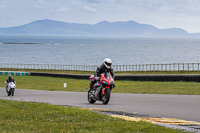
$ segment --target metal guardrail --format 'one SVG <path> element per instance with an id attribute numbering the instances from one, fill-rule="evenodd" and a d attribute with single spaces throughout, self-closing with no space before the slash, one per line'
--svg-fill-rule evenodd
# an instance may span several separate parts
<path id="1" fill-rule="evenodd" d="M 199 71 L 200 69 L 200 63 L 172 63 L 170 64 L 149 64 L 131 65 L 113 65 L 114 72 L 115 71 Z M 98 66 L 92 65 L 91 66 L 87 65 L 73 65 L 55 64 L 21 64 L 15 63 L 17 64 L 4 63 L 0 63 L 0 68 L 7 68 L 26 69 L 34 69 L 53 70 L 65 70 L 90 71 L 94 71 L 96 70 Z"/>
<path id="2" fill-rule="evenodd" d="M 98 66 L 94 66 L 80 65 L 72 65 L 56 64 L 17 64 L 19 63 L 15 64 L 5 63 L 0 63 L 0 68 L 9 68 L 24 69 L 36 69 L 51 70 L 70 70 L 85 71 L 94 71 L 96 70 Z"/>
<path id="3" fill-rule="evenodd" d="M 113 66 L 115 71 L 199 71 L 200 69 L 200 63 L 171 63 L 169 64 L 148 64 L 132 65 L 119 65 Z"/>

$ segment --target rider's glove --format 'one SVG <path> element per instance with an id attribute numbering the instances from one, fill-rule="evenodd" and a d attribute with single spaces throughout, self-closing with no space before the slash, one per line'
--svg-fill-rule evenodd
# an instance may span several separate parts
<path id="1" fill-rule="evenodd" d="M 98 77 L 94 77 L 95 81 L 100 81 L 100 78 Z"/>

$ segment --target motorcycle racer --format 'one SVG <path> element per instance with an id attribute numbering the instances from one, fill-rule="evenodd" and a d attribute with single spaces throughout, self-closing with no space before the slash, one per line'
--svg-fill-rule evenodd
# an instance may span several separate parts
<path id="1" fill-rule="evenodd" d="M 89 90 L 92 90 L 93 88 L 94 83 L 98 80 L 99 80 L 99 76 L 103 73 L 105 73 L 109 72 L 113 78 L 114 80 L 115 78 L 115 77 L 112 66 L 112 62 L 111 59 L 107 58 L 105 58 L 103 64 L 99 66 L 94 74 L 94 78 L 90 81 L 90 86 Z M 113 89 L 115 86 L 114 84 L 114 86 Z"/>
<path id="2" fill-rule="evenodd" d="M 14 82 L 15 85 L 16 83 L 13 77 L 11 76 L 13 75 L 9 75 L 8 79 L 5 81 L 6 87 L 6 89 L 7 91 L 8 83 L 13 82 Z"/>

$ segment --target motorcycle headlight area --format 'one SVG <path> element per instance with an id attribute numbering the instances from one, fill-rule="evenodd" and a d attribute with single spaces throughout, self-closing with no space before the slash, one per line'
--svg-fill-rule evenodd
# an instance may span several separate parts
<path id="1" fill-rule="evenodd" d="M 110 86 L 114 85 L 114 83 L 112 82 L 110 82 Z"/>
<path id="2" fill-rule="evenodd" d="M 104 84 L 109 84 L 105 81 L 103 81 Z"/>

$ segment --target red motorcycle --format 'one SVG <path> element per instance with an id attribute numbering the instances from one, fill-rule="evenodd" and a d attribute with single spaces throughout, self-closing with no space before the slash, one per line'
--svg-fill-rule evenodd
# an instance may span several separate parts
<path id="1" fill-rule="evenodd" d="M 104 73 L 102 74 L 101 74 L 99 78 L 98 77 L 97 82 L 93 85 L 93 89 L 88 91 L 88 102 L 91 103 L 91 104 L 96 102 L 96 100 L 102 101 L 103 104 L 107 104 L 109 102 L 110 98 L 110 93 L 113 87 L 114 89 L 115 85 L 114 80 L 112 77 L 109 73 Z M 94 75 L 91 75 L 89 79 L 92 80 L 94 79 Z"/>

